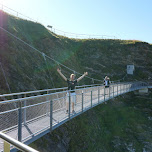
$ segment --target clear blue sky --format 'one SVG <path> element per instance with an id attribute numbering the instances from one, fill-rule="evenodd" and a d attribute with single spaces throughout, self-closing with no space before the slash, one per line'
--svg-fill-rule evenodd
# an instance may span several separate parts
<path id="1" fill-rule="evenodd" d="M 0 0 L 0 2 L 9 7 L 19 12 L 36 20 L 46 26 L 51 24 L 55 28 L 63 31 L 68 32 L 80 34 L 101 35 L 105 35 L 114 36 L 121 39 L 131 39 L 144 41 L 152 43 L 152 0 Z"/>

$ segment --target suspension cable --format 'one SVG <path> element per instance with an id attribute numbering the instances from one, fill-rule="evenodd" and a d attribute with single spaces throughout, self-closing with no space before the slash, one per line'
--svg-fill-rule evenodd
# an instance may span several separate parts
<path id="1" fill-rule="evenodd" d="M 53 83 L 52 77 L 49 71 L 49 68 L 47 63 L 46 58 L 44 53 L 42 53 L 42 55 L 44 59 L 45 63 L 47 67 L 49 76 L 51 80 L 51 82 L 53 86 L 53 88 L 55 88 L 54 81 Z"/>
<path id="2" fill-rule="evenodd" d="M 8 31 L 2 27 L 0 25 L 0 29 L 1 29 L 16 39 L 20 41 L 26 45 L 33 49 L 42 55 L 44 55 L 45 54 L 45 58 L 46 57 L 53 61 L 59 65 L 59 64 L 66 68 L 67 69 L 71 71 L 75 71 L 75 73 L 80 74 L 78 75 L 82 75 L 82 74 L 70 68 L 59 62 L 51 57 L 47 55 L 43 52 L 41 51 L 40 51 L 29 44 L 18 37 Z M 93 79 L 97 81 L 103 82 L 103 80 L 95 79 L 88 76 L 85 76 L 88 78 L 92 80 Z"/>
<path id="3" fill-rule="evenodd" d="M 8 86 L 9 93 L 11 93 L 11 90 L 8 82 L 6 77 L 5 72 L 3 68 L 2 63 L 0 61 L 1 68 L 6 82 L 7 88 Z"/>

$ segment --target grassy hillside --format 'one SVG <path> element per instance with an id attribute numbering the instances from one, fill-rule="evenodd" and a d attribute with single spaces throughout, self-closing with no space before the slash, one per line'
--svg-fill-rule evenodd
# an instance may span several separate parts
<path id="1" fill-rule="evenodd" d="M 51 151 L 68 151 L 72 152 L 79 151 L 87 152 L 92 151 L 102 152 L 143 151 L 150 152 L 152 148 L 152 125 L 151 121 L 152 113 L 151 101 L 152 95 L 147 96 L 146 99 L 139 98 L 131 93 L 112 100 L 107 104 L 102 104 L 65 124 L 54 131 L 35 142 L 31 145 L 40 151 L 46 152 Z M 49 31 L 43 26 L 40 24 L 20 19 L 0 11 L 0 26 L 4 28 L 33 47 L 72 69 L 81 73 L 88 71 L 90 77 L 101 79 L 107 75 L 114 81 L 123 78 L 126 74 L 126 68 L 127 64 L 135 64 L 135 72 L 133 76 L 126 75 L 123 81 L 138 80 L 148 80 L 152 78 L 152 45 L 144 42 L 129 40 L 121 40 L 87 39 L 80 40 L 76 39 L 71 39 L 57 35 Z M 43 55 L 39 53 L 24 43 L 16 39 L 6 32 L 0 29 L 0 61 L 5 72 L 6 77 L 12 92 L 17 92 L 66 86 L 66 84 L 57 73 L 56 70 L 58 64 L 48 58 L 44 59 Z M 0 72 L 0 90 L 1 94 L 5 93 L 9 93 L 4 76 L 3 72 L 1 67 Z M 67 78 L 72 72 L 61 66 L 62 71 Z M 81 84 L 90 84 L 92 83 L 90 79 L 86 78 L 79 83 Z"/>
<path id="2" fill-rule="evenodd" d="M 152 61 L 152 45 L 145 42 L 126 40 L 121 40 L 87 39 L 85 40 L 71 39 L 61 36 L 59 36 L 49 31 L 43 26 L 40 24 L 29 21 L 24 20 L 11 16 L 1 11 L 0 14 L 0 22 L 2 27 L 27 43 L 38 50 L 43 52 L 47 55 L 73 69 L 81 73 L 88 71 L 90 77 L 101 79 L 106 75 L 110 76 L 113 81 L 120 79 L 126 75 L 126 64 L 135 64 L 135 72 L 134 76 L 129 76 L 125 77 L 125 80 L 132 80 L 136 79 L 145 80 L 152 77 L 151 69 Z M 66 85 L 61 78 L 57 75 L 56 69 L 58 65 L 53 61 L 47 58 L 46 59 L 46 63 L 42 55 L 29 46 L 18 40 L 2 30 L 0 30 L 0 60 L 5 71 L 12 92 L 15 92 L 31 90 L 41 89 L 57 87 L 61 87 Z M 1 70 L 0 75 L 0 79 L 2 83 L 0 89 L 2 93 L 7 93 L 8 91 L 3 75 Z M 68 77 L 72 71 L 67 70 L 63 67 L 61 67 L 64 74 Z M 92 83 L 90 79 L 85 79 L 79 84 L 88 84 Z"/>
<path id="3" fill-rule="evenodd" d="M 1 30 L 0 29 L 1 35 L 1 43 L 2 47 L 0 49 L 0 58 L 3 66 L 5 70 L 8 81 L 12 91 L 15 92 L 21 91 L 41 89 L 59 87 L 65 85 L 61 79 L 57 74 L 56 69 L 58 65 L 53 61 L 46 58 L 46 62 L 41 54 L 36 51 L 32 48 L 11 36 L 7 33 Z M 18 19 L 12 16 L 9 16 L 1 11 L 1 23 L 5 23 L 2 26 L 7 30 L 27 43 L 33 47 L 34 47 L 40 51 L 64 64 L 81 72 L 81 67 L 77 61 L 75 54 L 77 47 L 73 47 L 73 43 L 76 43 L 71 40 L 66 38 L 60 37 L 50 32 L 41 25 L 33 22 Z M 7 91 L 5 80 L 1 88 L 1 92 Z M 66 70 L 68 77 L 70 71 Z M 53 81 L 57 82 L 54 84 L 51 82 Z M 1 73 L 1 79 L 3 76 Z M 6 20 L 4 22 L 4 17 Z M 72 66 L 71 61 L 73 64 Z"/>

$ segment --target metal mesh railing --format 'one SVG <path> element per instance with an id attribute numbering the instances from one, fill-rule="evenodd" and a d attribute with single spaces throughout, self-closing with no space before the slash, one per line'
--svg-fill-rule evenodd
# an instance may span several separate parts
<path id="1" fill-rule="evenodd" d="M 76 103 L 72 104 L 72 96 L 67 95 L 67 91 L 56 92 L 52 93 L 34 96 L 27 97 L 16 99 L 8 100 L 0 102 L 0 131 L 4 132 L 10 136 L 21 141 L 25 142 L 34 138 L 46 130 L 53 129 L 76 116 L 89 109 L 114 97 L 127 92 L 147 87 L 147 84 L 142 82 L 134 83 L 122 83 L 109 85 L 111 86 L 107 88 L 103 86 L 92 86 L 92 87 L 76 89 Z M 74 106 L 75 113 L 72 113 L 73 107 Z M 65 113 L 68 107 L 68 113 Z M 2 148 L 0 143 L 0 149 Z"/>

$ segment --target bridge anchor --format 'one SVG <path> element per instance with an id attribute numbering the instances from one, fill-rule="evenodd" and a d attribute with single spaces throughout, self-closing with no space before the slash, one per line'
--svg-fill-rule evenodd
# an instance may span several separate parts
<path id="1" fill-rule="evenodd" d="M 134 91 L 134 94 L 140 94 L 138 95 L 148 94 L 148 88 L 143 88 L 141 89 L 140 89 L 137 91 L 138 90 Z"/>

